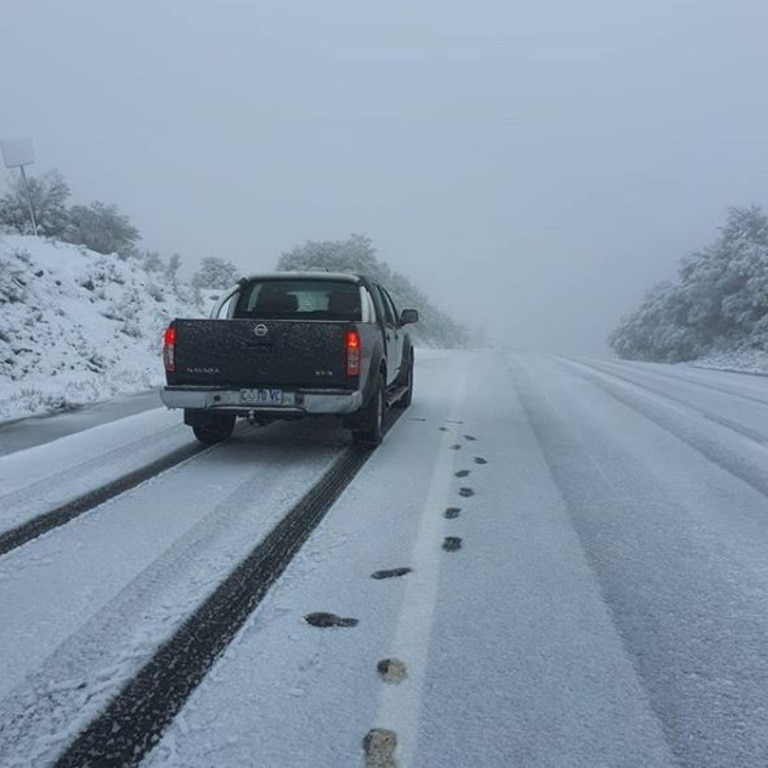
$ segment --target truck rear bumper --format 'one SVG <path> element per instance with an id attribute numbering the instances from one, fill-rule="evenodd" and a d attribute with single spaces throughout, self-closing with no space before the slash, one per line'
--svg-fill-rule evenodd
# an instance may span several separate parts
<path id="1" fill-rule="evenodd" d="M 294 416 L 316 414 L 349 414 L 358 410 L 363 404 L 363 393 L 359 391 L 337 390 L 307 390 L 283 391 L 281 404 L 276 406 L 245 401 L 243 393 L 251 390 L 216 389 L 178 386 L 180 387 L 165 386 L 160 392 L 161 401 L 170 409 L 190 409 L 232 413 L 236 415 L 247 415 L 251 413 L 266 413 L 278 416 L 282 414 Z"/>

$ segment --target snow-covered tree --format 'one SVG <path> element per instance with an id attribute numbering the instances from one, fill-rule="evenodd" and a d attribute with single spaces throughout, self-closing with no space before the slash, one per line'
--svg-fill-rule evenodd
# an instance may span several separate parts
<path id="1" fill-rule="evenodd" d="M 662 283 L 649 294 L 639 308 L 624 318 L 608 340 L 620 357 L 637 359 L 671 361 L 690 360 L 721 349 L 768 349 L 768 218 L 757 206 L 729 209 L 726 224 L 713 244 L 685 258 L 680 266 L 678 283 Z"/>
<path id="2" fill-rule="evenodd" d="M 416 308 L 420 314 L 420 321 L 412 330 L 412 334 L 419 342 L 449 347 L 466 345 L 469 335 L 464 327 L 434 305 L 428 297 L 404 276 L 391 270 L 387 264 L 378 259 L 371 239 L 364 235 L 352 234 L 346 241 L 308 241 L 284 254 L 278 260 L 277 269 L 281 271 L 326 271 L 362 274 L 385 285 L 399 308 Z"/>
<path id="3" fill-rule="evenodd" d="M 83 245 L 90 249 L 103 254 L 116 253 L 123 258 L 137 255 L 136 244 L 140 239 L 140 234 L 137 228 L 132 225 L 128 217 L 120 213 L 115 205 L 94 202 L 87 206 L 77 205 L 71 207 L 69 211 L 69 223 L 64 237 L 70 243 Z"/>
<path id="4" fill-rule="evenodd" d="M 178 276 L 178 271 L 181 265 L 181 255 L 178 253 L 174 253 L 169 258 L 166 266 L 165 275 L 168 281 L 173 285 L 177 284 Z"/>
<path id="5" fill-rule="evenodd" d="M 240 276 L 240 270 L 232 263 L 216 257 L 204 257 L 201 262 L 201 268 L 192 276 L 192 285 L 197 288 L 203 288 L 224 289 L 234 284 Z"/>
<path id="6" fill-rule="evenodd" d="M 313 271 L 350 272 L 371 275 L 383 267 L 377 261 L 372 241 L 366 235 L 352 234 L 346 241 L 308 241 L 284 254 L 278 259 L 277 269 L 283 271 L 298 271 L 302 270 Z"/>
<path id="7" fill-rule="evenodd" d="M 158 252 L 146 250 L 142 253 L 140 257 L 141 264 L 146 271 L 150 273 L 154 273 L 165 272 L 166 266 Z"/>
<path id="8" fill-rule="evenodd" d="M 29 198 L 34 212 L 39 234 L 49 237 L 62 237 L 69 222 L 69 215 L 65 204 L 71 192 L 60 171 L 52 170 L 39 177 L 28 176 Z M 33 232 L 26 191 L 20 174 L 9 182 L 10 191 L 0 198 L 0 223 L 22 234 L 29 234 Z"/>

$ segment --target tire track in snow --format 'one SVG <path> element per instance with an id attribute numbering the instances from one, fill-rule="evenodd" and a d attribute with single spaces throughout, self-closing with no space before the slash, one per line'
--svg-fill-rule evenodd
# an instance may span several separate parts
<path id="1" fill-rule="evenodd" d="M 0 702 L 0 765 L 17 764 L 20 754 L 37 754 L 36 762 L 47 765 L 78 731 L 86 727 L 153 655 L 158 647 L 175 632 L 258 541 L 264 537 L 290 508 L 282 481 L 291 489 L 299 480 L 304 491 L 293 495 L 295 504 L 333 462 L 327 461 L 322 472 L 316 473 L 314 461 L 305 462 L 289 450 L 275 455 L 269 465 L 274 482 L 265 478 L 255 465 L 249 472 L 244 462 L 247 474 L 224 486 L 230 490 L 208 511 L 115 594 L 105 605 L 54 649 L 35 671 L 30 671 Z M 196 465 L 178 470 L 190 474 L 205 470 Z M 270 506 L 264 513 L 253 515 L 255 499 L 259 507 Z M 145 499 L 153 493 L 147 488 Z"/>
<path id="2" fill-rule="evenodd" d="M 216 660 L 244 624 L 340 495 L 370 457 L 371 451 L 352 447 L 346 449 L 323 476 L 237 566 L 180 628 L 155 654 L 101 713 L 80 733 L 55 762 L 56 768 L 80 768 L 85 765 L 121 768 L 138 765 L 144 757 L 160 740 L 162 734 Z M 392 428 L 404 411 L 394 410 L 386 418 L 386 431 Z"/>
<path id="3" fill-rule="evenodd" d="M 599 565 L 588 542 L 588 537 L 579 522 L 578 510 L 574 507 L 567 480 L 560 468 L 562 463 L 553 452 L 553 445 L 562 453 L 581 455 L 581 445 L 577 437 L 566 427 L 555 424 L 555 412 L 548 398 L 535 390 L 527 372 L 519 361 L 508 365 L 508 370 L 529 425 L 555 484 L 568 511 L 571 523 L 583 549 L 585 557 L 604 605 L 622 645 L 623 651 L 632 667 L 640 686 L 646 695 L 648 709 L 658 723 L 659 731 L 667 734 L 664 712 L 656 704 L 645 682 L 645 677 L 637 656 L 633 651 L 633 646 L 616 611 L 616 607 L 606 589 Z M 616 491 L 598 463 L 588 454 L 584 454 L 589 473 L 599 480 L 613 495 Z M 666 743 L 671 753 L 677 755 L 674 744 L 667 738 Z"/>
<path id="4" fill-rule="evenodd" d="M 719 416 L 692 404 L 683 398 L 672 395 L 664 391 L 640 382 L 630 377 L 608 370 L 596 365 L 559 359 L 558 363 L 565 368 L 570 369 L 580 366 L 623 381 L 639 389 L 647 391 L 689 409 L 704 418 L 748 438 L 761 445 L 768 445 L 768 435 L 737 423 L 732 420 Z M 579 374 L 578 370 L 574 372 L 586 379 L 587 374 Z M 757 401 L 765 407 L 768 403 Z"/>
<path id="5" fill-rule="evenodd" d="M 102 470 L 104 466 L 118 463 L 142 448 L 150 440 L 154 443 L 160 443 L 168 439 L 172 439 L 180 433 L 178 424 L 153 433 L 144 435 L 97 454 L 52 474 L 47 474 L 30 484 L 28 478 L 20 478 L 21 482 L 16 484 L 13 489 L 0 496 L 0 502 L 4 505 L 13 504 L 15 499 L 24 499 L 39 488 L 46 489 L 50 488 L 56 489 L 75 475 L 82 477 L 94 471 Z M 0 459 L 12 461 L 18 457 L 19 451 L 0 457 Z M 36 446 L 33 451 L 46 446 Z"/>
<path id="6" fill-rule="evenodd" d="M 15 527 L 0 533 L 0 557 L 53 529 L 63 525 L 109 500 L 132 489 L 153 477 L 209 449 L 210 448 L 193 442 L 97 488 L 89 491 L 53 509 L 39 515 Z"/>
<path id="7" fill-rule="evenodd" d="M 674 410 L 668 406 L 655 403 L 646 396 L 635 394 L 625 386 L 614 384 L 588 371 L 578 371 L 576 365 L 566 366 L 561 363 L 562 367 L 583 379 L 593 384 L 607 394 L 635 411 L 698 452 L 721 469 L 732 475 L 763 495 L 768 497 L 768 475 L 765 471 L 765 467 L 768 462 L 768 452 L 764 443 L 759 443 L 752 437 L 735 430 L 731 426 L 717 425 L 750 440 L 744 446 L 752 456 L 738 455 L 724 447 L 722 442 L 702 434 L 688 423 L 674 417 Z M 718 424 L 715 420 L 705 416 L 714 424 Z M 694 412 L 698 410 L 685 405 Z M 634 386 L 638 386 L 633 382 L 629 382 Z"/>
<path id="8" fill-rule="evenodd" d="M 677 764 L 694 768 L 763 764 L 767 742 L 764 713 L 765 665 L 761 662 L 765 636 L 760 601 L 751 590 L 734 583 L 734 575 L 720 567 L 720 552 L 707 547 L 695 534 L 681 544 L 678 537 L 691 529 L 673 527 L 674 519 L 664 509 L 665 489 L 649 484 L 646 497 L 633 499 L 622 496 L 622 480 L 633 477 L 627 460 L 610 465 L 611 442 L 596 450 L 575 431 L 546 395 L 536 388 L 527 370 L 519 363 L 509 369 L 532 429 L 562 497 L 606 607 L 669 748 Z M 600 389 L 711 460 L 698 446 L 667 425 L 674 408 L 662 406 L 647 414 L 654 404 L 625 393 L 604 381 Z"/>
<path id="9" fill-rule="evenodd" d="M 680 383 L 682 382 L 721 393 L 733 397 L 768 407 L 768 398 L 763 398 L 737 391 L 733 389 L 708 382 L 702 381 L 693 376 L 680 375 L 679 369 L 675 369 L 675 374 L 659 368 L 642 368 L 623 363 L 617 363 L 606 361 L 600 361 L 600 367 L 594 361 L 574 360 L 574 362 L 608 372 L 607 368 L 619 368 L 625 371 L 636 371 L 646 375 L 655 376 Z M 746 376 L 765 376 L 765 374 L 756 374 L 749 372 L 731 371 Z M 699 369 L 709 371 L 720 372 L 720 369 Z M 560 360 L 569 361 L 569 359 L 556 356 Z"/>

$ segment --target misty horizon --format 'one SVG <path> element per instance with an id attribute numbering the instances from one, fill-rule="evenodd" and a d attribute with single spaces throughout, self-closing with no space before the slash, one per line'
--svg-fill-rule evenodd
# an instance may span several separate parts
<path id="1" fill-rule="evenodd" d="M 192 3 L 105 5 L 93 1 L 6 7 L 0 64 L 6 76 L 0 102 L 0 138 L 32 136 L 36 153 L 35 176 L 57 167 L 71 185 L 73 201 L 115 203 L 142 232 L 144 248 L 182 255 L 188 272 L 206 255 L 230 260 L 245 272 L 270 270 L 281 254 L 308 240 L 344 240 L 353 232 L 369 235 L 381 260 L 405 275 L 458 320 L 487 328 L 490 341 L 562 353 L 606 354 L 605 337 L 657 281 L 674 278 L 679 259 L 713 241 L 729 207 L 763 203 L 768 164 L 765 154 L 768 114 L 760 85 L 766 57 L 762 37 L 768 7 L 758 2 L 651 2 L 627 9 L 599 0 L 574 5 L 558 0 L 518 9 L 502 2 L 391 4 L 379 9 L 345 1 L 315 4 Z"/>

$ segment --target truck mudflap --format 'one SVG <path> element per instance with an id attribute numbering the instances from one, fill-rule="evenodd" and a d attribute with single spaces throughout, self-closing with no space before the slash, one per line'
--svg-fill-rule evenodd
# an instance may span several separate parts
<path id="1" fill-rule="evenodd" d="M 338 414 L 343 415 L 355 412 L 363 405 L 363 395 L 362 391 L 338 390 L 310 390 L 286 391 L 277 388 L 261 387 L 254 389 L 215 389 L 190 386 L 167 386 L 160 390 L 161 401 L 169 408 L 204 410 L 231 413 L 235 415 L 247 415 L 251 413 L 268 413 L 278 417 L 282 414 L 296 416 L 316 414 Z"/>

